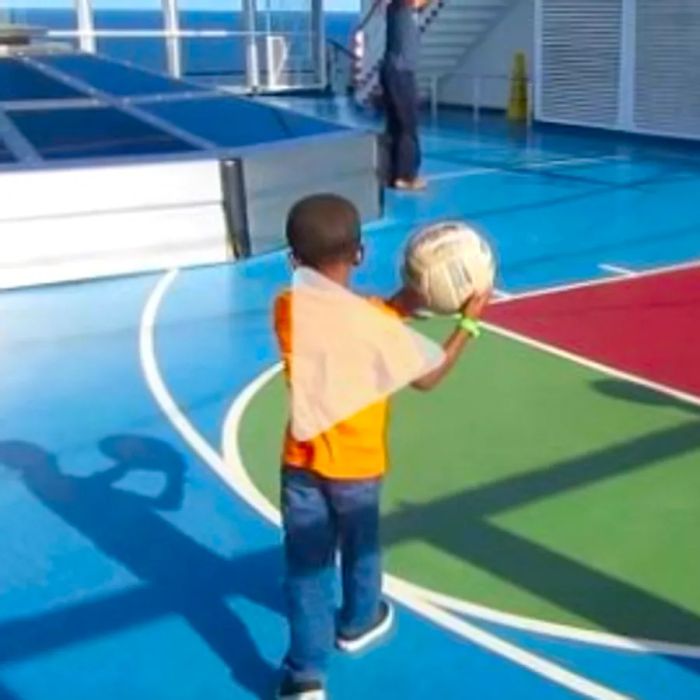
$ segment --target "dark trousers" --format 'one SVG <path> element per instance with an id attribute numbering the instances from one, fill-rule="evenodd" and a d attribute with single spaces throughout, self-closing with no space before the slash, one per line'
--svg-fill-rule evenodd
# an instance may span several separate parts
<path id="1" fill-rule="evenodd" d="M 389 180 L 403 179 L 410 180 L 417 177 L 421 162 L 421 155 L 418 134 L 418 93 L 415 73 L 411 71 L 400 71 L 387 62 L 383 67 L 381 76 L 386 118 L 386 132 L 389 161 Z"/>
<path id="2" fill-rule="evenodd" d="M 364 631 L 376 621 L 379 610 L 382 576 L 379 534 L 379 501 L 381 481 L 377 479 L 338 481 L 325 479 L 306 470 L 285 468 L 282 474 L 282 515 L 285 537 L 285 550 L 287 570 L 285 584 L 290 632 L 290 647 L 284 663 L 286 671 L 299 681 L 322 679 L 338 632 L 349 636 Z M 336 620 L 336 552 L 342 560 L 340 565 L 342 601 Z"/>

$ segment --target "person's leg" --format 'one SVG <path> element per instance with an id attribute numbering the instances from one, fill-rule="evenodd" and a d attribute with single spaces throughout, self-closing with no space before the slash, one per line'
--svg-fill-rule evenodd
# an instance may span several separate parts
<path id="1" fill-rule="evenodd" d="M 420 163 L 420 152 L 418 130 L 419 109 L 417 87 L 415 75 L 411 72 L 400 72 L 397 76 L 397 115 L 399 126 L 399 137 L 397 147 L 397 179 L 405 183 L 411 183 L 417 180 Z"/>
<path id="2" fill-rule="evenodd" d="M 411 106 L 413 113 L 410 121 L 411 127 L 411 133 L 413 144 L 413 161 L 412 166 L 414 179 L 418 178 L 422 162 L 422 156 L 419 133 L 420 110 L 417 79 L 415 73 L 406 73 L 406 80 L 407 84 L 406 89 L 408 102 Z"/>
<path id="3" fill-rule="evenodd" d="M 323 683 L 328 657 L 335 640 L 335 606 L 334 591 L 335 557 L 337 538 L 335 522 L 324 494 L 321 480 L 310 472 L 294 469 L 284 469 L 282 476 L 282 515 L 285 535 L 286 577 L 285 584 L 290 632 L 290 647 L 284 662 L 285 677 L 282 683 L 283 688 Z"/>
<path id="4" fill-rule="evenodd" d="M 364 646 L 389 628 L 391 620 L 387 617 L 391 610 L 382 603 L 381 594 L 382 574 L 379 532 L 379 514 L 380 480 L 361 480 L 349 482 L 335 482 L 330 485 L 332 507 L 337 517 L 340 541 L 343 596 L 343 602 L 339 617 L 338 634 L 338 645 L 351 651 L 354 643 Z"/>
<path id="5" fill-rule="evenodd" d="M 381 71 L 381 81 L 386 122 L 385 123 L 385 141 L 387 160 L 386 176 L 389 183 L 393 183 L 397 176 L 397 167 L 400 132 L 400 124 L 397 109 L 397 97 L 396 70 L 389 66 L 384 66 Z"/>

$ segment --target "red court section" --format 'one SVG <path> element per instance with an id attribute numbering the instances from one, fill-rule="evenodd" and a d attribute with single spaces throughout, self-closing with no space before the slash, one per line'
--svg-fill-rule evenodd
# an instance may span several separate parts
<path id="1" fill-rule="evenodd" d="M 496 304 L 488 311 L 488 322 L 609 366 L 695 395 L 700 397 L 700 264 L 691 268 L 615 280 L 567 290 L 532 295 Z"/>

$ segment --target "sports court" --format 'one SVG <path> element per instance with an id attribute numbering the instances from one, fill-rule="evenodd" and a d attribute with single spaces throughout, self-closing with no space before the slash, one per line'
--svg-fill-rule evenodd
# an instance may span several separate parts
<path id="1" fill-rule="evenodd" d="M 697 349 L 700 338 L 700 212 L 700 160 L 694 149 L 662 142 L 537 127 L 527 135 L 486 119 L 478 130 L 459 112 L 423 127 L 430 189 L 422 198 L 390 193 L 384 221 L 367 227 L 367 260 L 356 276 L 361 290 L 386 295 L 396 286 L 402 244 L 415 226 L 437 218 L 458 217 L 478 222 L 488 231 L 498 253 L 500 298 L 489 311 L 487 335 L 439 391 L 425 397 L 402 392 L 394 401 L 391 436 L 393 460 L 383 503 L 388 589 L 400 608 L 393 639 L 358 662 L 339 656 L 333 659 L 330 689 L 334 698 L 376 697 L 378 688 L 396 698 L 696 698 L 700 692 L 700 578 L 695 543 L 700 522 L 700 378 Z M 108 698 L 253 698 L 269 694 L 286 638 L 279 583 L 282 573 L 275 479 L 285 408 L 270 320 L 270 302 L 290 278 L 285 252 L 272 252 L 238 264 L 4 293 L 0 298 L 3 390 L 0 394 L 0 525 L 7 534 L 0 602 L 0 697 L 9 700 Z M 328 102 L 292 100 L 294 110 L 327 112 Z M 418 325 L 431 336 L 442 337 L 446 322 L 434 318 Z"/>

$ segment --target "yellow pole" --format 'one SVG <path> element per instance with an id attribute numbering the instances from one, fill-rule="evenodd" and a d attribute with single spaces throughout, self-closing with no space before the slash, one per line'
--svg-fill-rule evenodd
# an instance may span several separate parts
<path id="1" fill-rule="evenodd" d="M 510 96 L 507 114 L 509 120 L 520 122 L 527 120 L 528 112 L 528 95 L 526 61 L 525 55 L 522 51 L 515 54 L 511 77 Z"/>

